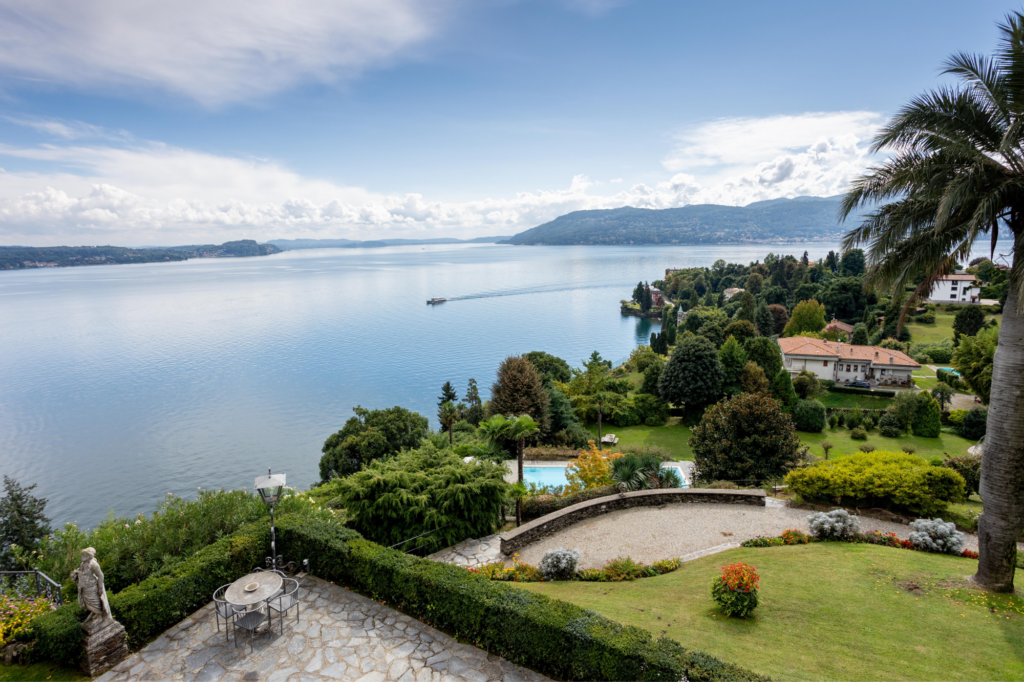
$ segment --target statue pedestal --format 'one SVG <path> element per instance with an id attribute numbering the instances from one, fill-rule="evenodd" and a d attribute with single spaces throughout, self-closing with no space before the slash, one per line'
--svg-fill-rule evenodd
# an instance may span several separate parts
<path id="1" fill-rule="evenodd" d="M 113 620 L 109 620 L 106 624 L 91 633 L 87 633 L 84 642 L 85 649 L 81 661 L 81 667 L 84 672 L 92 677 L 102 674 L 128 656 L 125 627 Z"/>

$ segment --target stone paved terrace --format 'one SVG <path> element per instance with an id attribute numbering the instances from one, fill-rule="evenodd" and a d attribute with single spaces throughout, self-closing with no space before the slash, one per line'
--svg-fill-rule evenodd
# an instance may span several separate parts
<path id="1" fill-rule="evenodd" d="M 177 682 L 243 681 L 294 682 L 337 680 L 344 682 L 543 682 L 543 676 L 472 646 L 464 645 L 437 630 L 381 604 L 309 575 L 300 589 L 300 621 L 296 624 L 294 611 L 290 611 L 281 637 L 276 619 L 274 633 L 255 636 L 252 653 L 239 635 L 239 648 L 234 647 L 233 634 L 225 644 L 223 625 L 220 634 L 216 630 L 211 602 L 96 680 L 104 682 L 121 681 L 173 680 Z"/>

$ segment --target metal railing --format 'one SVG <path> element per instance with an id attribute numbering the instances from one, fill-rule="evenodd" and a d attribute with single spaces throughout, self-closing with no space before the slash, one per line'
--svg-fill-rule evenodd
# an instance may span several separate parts
<path id="1" fill-rule="evenodd" d="M 0 580 L 6 585 L 9 576 L 13 576 L 16 586 L 19 576 L 33 576 L 37 597 L 44 596 L 53 604 L 57 607 L 63 606 L 63 600 L 61 586 L 45 574 L 37 570 L 30 571 L 0 571 Z"/>

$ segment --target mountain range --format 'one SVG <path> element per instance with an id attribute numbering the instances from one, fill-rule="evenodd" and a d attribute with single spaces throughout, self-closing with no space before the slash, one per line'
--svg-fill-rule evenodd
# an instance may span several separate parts
<path id="1" fill-rule="evenodd" d="M 576 211 L 508 238 L 507 243 L 520 245 L 625 244 L 712 244 L 746 242 L 835 241 L 859 221 L 859 216 L 852 216 L 842 225 L 836 220 L 841 196 L 826 197 L 802 197 L 755 202 L 743 207 L 709 204 L 691 205 L 678 208 L 656 209 L 625 207 L 615 209 Z"/>

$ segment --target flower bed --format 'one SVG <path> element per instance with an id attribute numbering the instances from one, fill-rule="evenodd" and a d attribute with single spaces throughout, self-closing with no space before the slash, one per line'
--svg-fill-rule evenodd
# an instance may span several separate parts
<path id="1" fill-rule="evenodd" d="M 824 542 L 829 540 L 822 540 L 805 534 L 800 531 L 791 529 L 783 532 L 782 536 L 774 537 L 759 536 L 742 542 L 740 546 L 754 548 L 800 544 L 806 544 L 810 542 Z M 857 533 L 842 541 L 853 543 L 863 543 L 917 551 L 921 551 L 909 540 L 900 539 L 895 533 L 883 533 L 878 531 L 867 533 Z M 974 559 L 978 559 L 978 552 L 964 548 L 957 556 Z M 797 539 L 802 536 L 803 540 Z"/>
<path id="2" fill-rule="evenodd" d="M 674 571 L 682 564 L 680 559 L 661 560 L 649 565 L 637 562 L 628 557 L 620 557 L 608 561 L 603 568 L 584 569 L 577 572 L 571 580 L 590 582 L 611 582 L 630 581 L 640 578 L 653 577 Z M 476 568 L 467 568 L 471 572 L 481 574 L 492 580 L 514 582 L 543 582 L 544 578 L 537 567 L 520 561 L 516 552 L 513 556 L 513 566 L 506 566 L 500 562 L 486 565 Z"/>
<path id="3" fill-rule="evenodd" d="M 14 639 L 16 635 L 24 630 L 33 619 L 51 610 L 51 603 L 45 597 L 31 598 L 14 597 L 0 593 L 0 649 Z"/>

